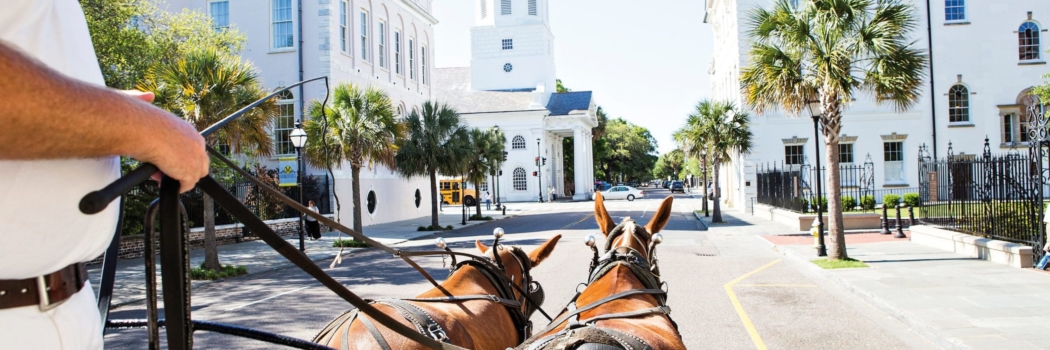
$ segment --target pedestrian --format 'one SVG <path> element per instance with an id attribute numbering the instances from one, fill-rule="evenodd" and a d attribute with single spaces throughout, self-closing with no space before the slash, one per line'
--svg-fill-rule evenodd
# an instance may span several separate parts
<path id="1" fill-rule="evenodd" d="M 486 203 L 486 210 L 491 210 L 491 206 L 492 198 L 491 194 L 487 191 L 485 193 L 484 199 Z"/>
<path id="2" fill-rule="evenodd" d="M 555 198 L 555 188 L 553 187 L 549 187 L 548 190 L 549 198 L 549 202 L 553 202 Z"/>
<path id="3" fill-rule="evenodd" d="M 306 222 L 307 231 L 312 240 L 317 240 L 321 238 L 320 226 L 318 220 L 312 216 L 306 215 L 305 224 Z M 319 213 L 319 208 L 315 205 L 315 201 L 311 199 L 308 202 L 307 208 L 315 213 Z"/>
<path id="4" fill-rule="evenodd" d="M 112 204 L 96 215 L 85 215 L 77 209 L 81 196 L 104 187 L 120 175 L 120 155 L 156 165 L 166 175 L 179 181 L 179 192 L 190 191 L 199 179 L 207 175 L 209 161 L 203 139 L 192 125 L 148 103 L 154 98 L 153 93 L 121 92 L 106 88 L 80 4 L 75 0 L 8 0 L 0 14 L 0 104 L 0 122 L 9 127 L 0 128 L 0 138 L 6 146 L 0 148 L 0 240 L 0 301 L 0 339 L 5 349 L 102 349 L 104 329 L 84 263 L 102 255 L 113 238 L 120 205 Z M 47 298 L 40 298 L 39 282 L 43 282 Z"/>

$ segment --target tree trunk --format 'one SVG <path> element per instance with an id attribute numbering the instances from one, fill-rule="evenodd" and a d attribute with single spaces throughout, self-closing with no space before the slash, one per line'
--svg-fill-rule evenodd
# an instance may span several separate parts
<path id="1" fill-rule="evenodd" d="M 436 170 L 431 169 L 430 174 L 430 189 L 432 201 L 432 226 L 436 227 L 440 227 L 438 212 L 439 198 L 438 200 L 437 181 Z"/>
<path id="2" fill-rule="evenodd" d="M 363 233 L 362 228 L 362 214 L 361 201 L 360 178 L 361 167 L 357 166 L 351 165 L 352 179 L 353 225 L 353 229 L 359 233 Z"/>
<path id="3" fill-rule="evenodd" d="M 828 207 L 828 220 L 827 228 L 829 232 L 829 237 L 832 241 L 829 259 L 835 260 L 848 258 L 846 247 L 844 232 L 843 217 L 841 203 L 840 171 L 838 162 L 839 158 L 838 139 L 827 141 L 826 148 L 827 176 L 826 183 Z"/>
<path id="4" fill-rule="evenodd" d="M 475 186 L 475 196 L 476 210 L 477 216 L 481 217 L 481 206 L 482 194 L 481 194 L 479 182 L 476 181 L 474 184 Z"/>
<path id="5" fill-rule="evenodd" d="M 720 223 L 724 222 L 721 215 L 720 208 L 720 191 L 719 180 L 720 164 L 716 161 L 714 164 L 714 177 L 712 182 L 714 183 L 713 208 L 712 223 Z"/>
<path id="6" fill-rule="evenodd" d="M 215 211 L 214 202 L 212 198 L 205 193 L 202 198 L 204 229 L 205 257 L 204 268 L 219 271 L 222 267 L 219 261 L 217 250 L 215 224 Z"/>

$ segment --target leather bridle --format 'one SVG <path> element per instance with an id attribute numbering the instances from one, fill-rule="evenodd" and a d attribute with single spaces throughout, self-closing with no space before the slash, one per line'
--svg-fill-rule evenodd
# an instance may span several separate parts
<path id="1" fill-rule="evenodd" d="M 588 286 L 618 266 L 626 266 L 645 287 L 638 289 L 633 289 L 611 295 L 581 307 L 577 307 L 576 302 L 586 289 L 577 292 L 562 311 L 560 316 L 536 334 L 541 335 L 549 333 L 565 322 L 565 327 L 559 332 L 537 339 L 530 338 L 516 348 L 523 350 L 556 349 L 571 349 L 584 344 L 600 344 L 611 348 L 634 349 L 652 349 L 645 341 L 635 336 L 611 329 L 597 326 L 596 322 L 603 320 L 646 316 L 656 314 L 670 315 L 670 309 L 666 304 L 666 283 L 660 281 L 655 253 L 655 249 L 660 240 L 653 238 L 652 234 L 644 239 L 634 232 L 630 232 L 631 238 L 637 240 L 645 249 L 645 254 L 627 246 L 612 247 L 613 243 L 625 233 L 628 226 L 641 227 L 628 218 L 615 227 L 607 236 L 605 247 L 605 253 L 599 256 L 598 250 L 593 244 L 589 244 L 594 254 L 590 268 L 588 282 L 583 285 Z M 652 295 L 657 301 L 657 306 L 651 308 L 594 316 L 583 320 L 579 319 L 580 314 L 610 302 L 636 295 Z M 671 320 L 672 325 L 677 329 L 677 325 Z"/>

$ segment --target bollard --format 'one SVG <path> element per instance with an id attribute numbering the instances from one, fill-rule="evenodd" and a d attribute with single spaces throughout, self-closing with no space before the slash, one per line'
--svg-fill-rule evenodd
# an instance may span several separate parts
<path id="1" fill-rule="evenodd" d="M 505 216 L 506 214 L 506 208 L 505 204 L 502 208 L 502 215 Z"/>
<path id="2" fill-rule="evenodd" d="M 914 211 L 912 206 L 908 206 L 909 222 L 909 227 L 910 227 L 916 224 L 915 221 Z"/>
<path id="3" fill-rule="evenodd" d="M 896 238 L 907 238 L 903 231 L 903 225 L 901 215 L 901 208 L 906 205 L 900 202 L 896 207 L 896 226 L 897 224 L 896 232 L 894 236 Z"/>
<path id="4" fill-rule="evenodd" d="M 883 213 L 882 216 L 882 226 L 883 230 L 880 234 L 885 234 L 887 235 L 892 233 L 889 230 L 888 214 L 886 204 L 882 204 Z"/>

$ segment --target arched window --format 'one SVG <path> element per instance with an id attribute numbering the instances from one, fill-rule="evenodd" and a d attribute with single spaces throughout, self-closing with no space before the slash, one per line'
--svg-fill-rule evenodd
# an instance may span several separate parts
<path id="1" fill-rule="evenodd" d="M 1020 26 L 1018 31 L 1019 41 L 1019 59 L 1023 61 L 1032 60 L 1038 60 L 1040 57 L 1039 27 L 1033 22 L 1025 22 Z"/>
<path id="2" fill-rule="evenodd" d="M 949 94 L 949 122 L 969 122 L 969 93 L 967 88 L 962 85 L 955 85 L 950 88 Z"/>
<path id="3" fill-rule="evenodd" d="M 293 94 L 289 91 L 285 91 L 276 97 L 277 101 L 278 114 L 274 122 L 273 134 L 275 139 L 275 155 L 287 155 L 295 153 L 295 149 L 289 138 L 290 132 L 294 129 L 295 121 L 295 102 Z"/>
<path id="4" fill-rule="evenodd" d="M 965 21 L 965 0 L 945 0 L 945 21 Z"/>
<path id="5" fill-rule="evenodd" d="M 512 149 L 524 149 L 526 148 L 524 136 L 518 135 L 512 139 Z"/>
<path id="6" fill-rule="evenodd" d="M 524 168 L 518 167 L 513 172 L 513 187 L 515 191 L 527 191 L 527 181 L 526 172 Z"/>

